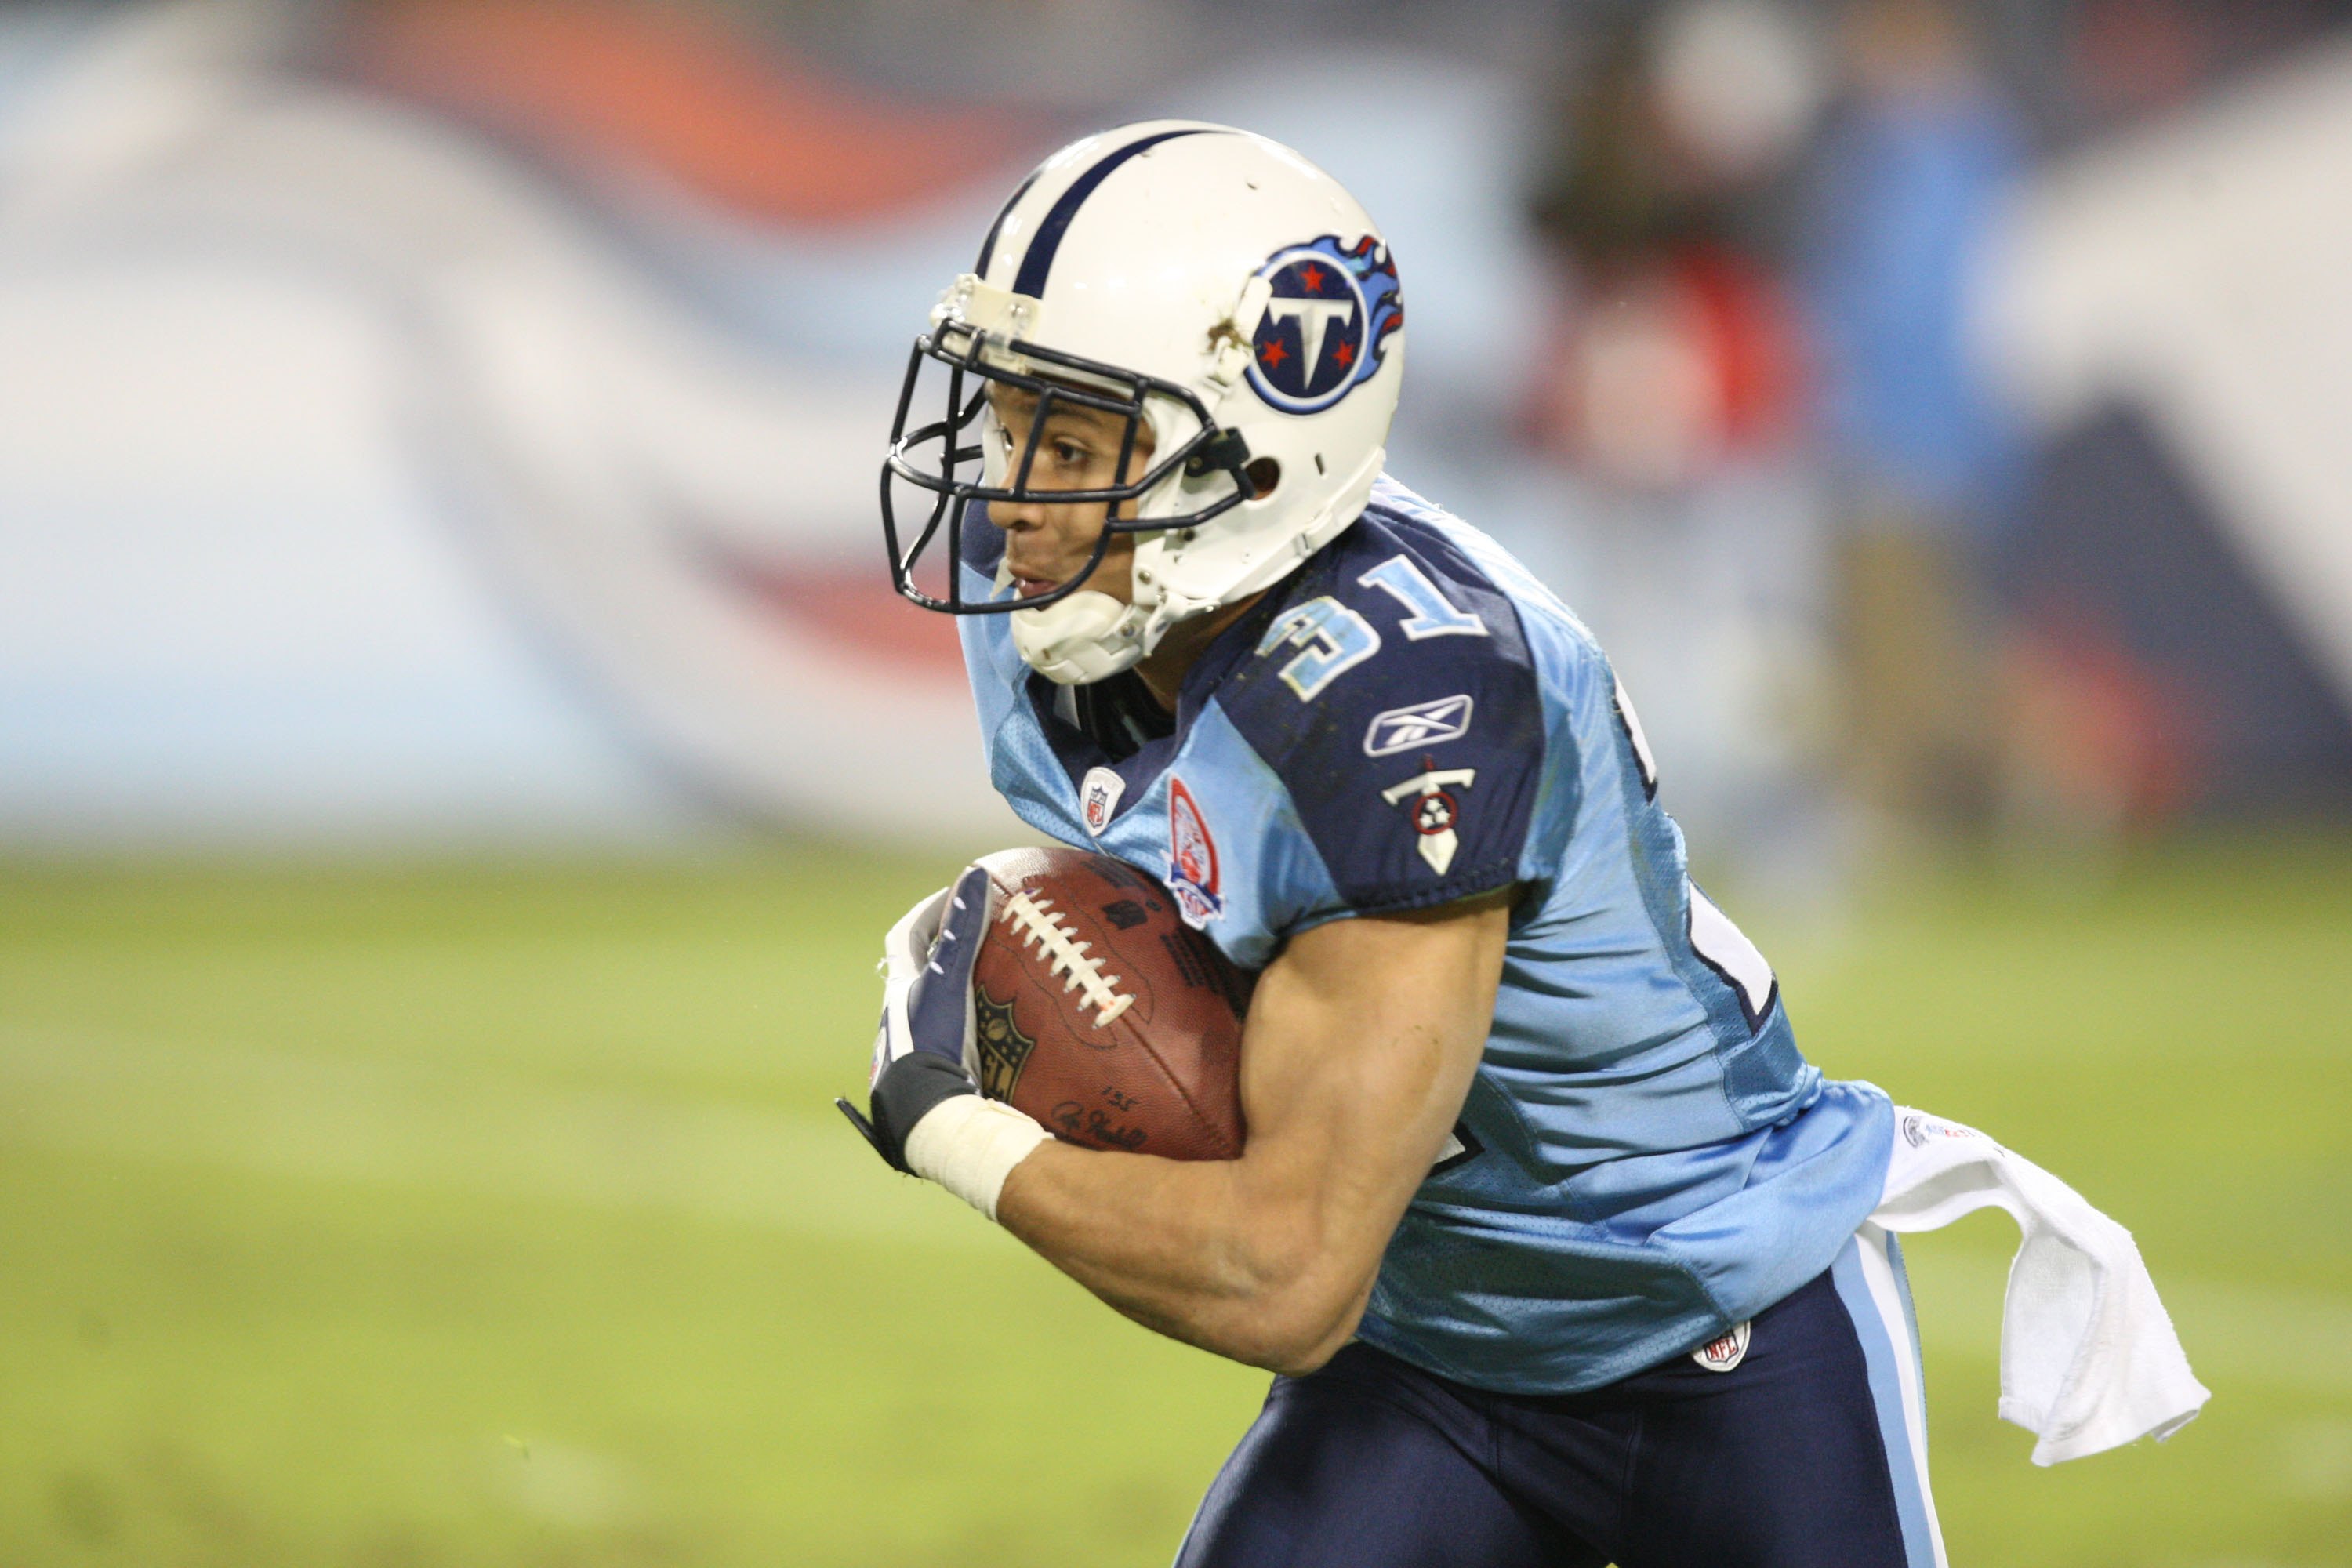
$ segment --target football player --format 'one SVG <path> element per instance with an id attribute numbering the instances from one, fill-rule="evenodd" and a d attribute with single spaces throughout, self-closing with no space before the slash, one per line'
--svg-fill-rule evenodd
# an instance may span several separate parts
<path id="1" fill-rule="evenodd" d="M 1893 1108 L 1873 1086 L 1828 1080 L 1801 1057 L 1766 960 L 1694 883 L 1633 705 L 1583 625 L 1494 542 L 1383 473 L 1407 341 L 1398 267 L 1379 228 L 1339 184 L 1288 148 L 1218 125 L 1162 121 L 1092 135 L 1054 154 L 1015 192 L 914 349 L 883 486 L 898 588 L 958 617 L 994 784 L 1028 823 L 1163 879 L 1188 920 L 1259 978 L 1246 1021 L 1241 1086 L 1249 1139 L 1236 1161 L 1189 1163 L 1072 1147 L 977 1089 L 965 1066 L 971 962 L 989 915 L 986 877 L 973 872 L 900 922 L 866 1130 L 891 1163 L 946 1184 L 1118 1310 L 1153 1329 L 1280 1374 L 1182 1543 L 1181 1568 L 1377 1568 L 1390 1564 L 1931 1564 L 1940 1562 L 1902 1258 L 1868 1216 L 1888 1166 Z"/>

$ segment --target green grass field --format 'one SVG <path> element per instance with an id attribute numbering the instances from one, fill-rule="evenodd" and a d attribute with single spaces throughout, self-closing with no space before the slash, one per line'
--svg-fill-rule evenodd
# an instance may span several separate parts
<path id="1" fill-rule="evenodd" d="M 1133 1329 L 944 1195 L 883 1172 L 826 1103 L 863 1079 L 879 931 L 951 867 L 801 851 L 714 869 L 0 870 L 0 1564 L 446 1564 L 1152 1565 L 1169 1559 L 1196 1497 L 1255 1409 L 1265 1379 Z M 2010 1222 L 1987 1215 L 1910 1246 L 1927 1352 L 1937 1500 L 1956 1564 L 2312 1564 L 2352 1562 L 2352 844 L 2301 839 L 2176 850 L 2138 862 L 2095 895 L 1970 881 L 1875 900 L 1838 936 L 1747 922 L 1780 963 L 1801 1040 L 1824 1068 L 1988 1130 L 2063 1175 L 2137 1233 L 2215 1404 L 2179 1438 L 2045 1471 L 2028 1465 L 2029 1435 L 1996 1422 L 1994 1348 Z"/>

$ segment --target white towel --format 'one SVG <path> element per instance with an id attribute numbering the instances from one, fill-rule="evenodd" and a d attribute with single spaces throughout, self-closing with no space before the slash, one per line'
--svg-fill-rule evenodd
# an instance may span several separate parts
<path id="1" fill-rule="evenodd" d="M 1937 1229 L 1978 1208 L 1998 1205 L 2019 1221 L 2023 1239 L 2010 1271 L 2000 1344 L 2000 1416 L 2040 1435 L 2032 1459 L 2045 1466 L 2119 1447 L 2143 1436 L 2166 1437 L 2196 1415 L 2210 1394 L 2197 1381 L 2131 1235 L 2055 1177 L 1976 1130 L 1898 1106 L 1893 1151 L 1880 1206 L 1870 1221 L 1892 1232 Z"/>

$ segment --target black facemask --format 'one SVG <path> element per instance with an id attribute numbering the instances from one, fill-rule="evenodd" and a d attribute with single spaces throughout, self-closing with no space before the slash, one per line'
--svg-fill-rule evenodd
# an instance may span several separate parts
<path id="1" fill-rule="evenodd" d="M 1190 529 L 1220 515 L 1251 494 L 1248 448 L 1238 432 L 1219 427 L 1192 392 L 1167 381 L 1017 340 L 993 336 L 951 320 L 915 342 L 898 405 L 881 481 L 881 511 L 893 585 L 901 595 L 922 607 L 950 614 L 1000 614 L 1050 605 L 1080 590 L 1098 568 L 1115 535 Z M 1139 499 L 1179 470 L 1190 479 L 1223 471 L 1231 478 L 1231 489 L 1188 513 L 1143 519 L 1114 517 L 1106 523 L 1085 568 L 1067 582 L 1037 597 L 975 600 L 964 595 L 959 574 L 968 529 L 992 527 L 977 510 L 985 503 L 1061 505 L 1103 503 L 1111 510 Z M 1029 482 L 1044 432 L 1055 409 L 1081 406 L 1123 421 L 1117 473 L 1123 476 L 1132 468 L 1150 396 L 1171 397 L 1195 415 L 1199 431 L 1129 482 L 1094 489 L 1034 489 Z M 991 384 L 1030 392 L 1037 400 L 1025 443 L 999 487 L 985 483 L 982 447 L 971 437 L 983 418 Z M 945 384 L 943 417 L 910 430 L 908 423 L 928 365 Z M 908 483 L 933 498 L 919 528 L 901 529 L 893 480 Z M 944 531 L 946 542 L 942 591 L 929 591 L 917 582 L 918 566 Z M 1030 368 L 1015 372 L 1001 362 L 1008 356 Z"/>

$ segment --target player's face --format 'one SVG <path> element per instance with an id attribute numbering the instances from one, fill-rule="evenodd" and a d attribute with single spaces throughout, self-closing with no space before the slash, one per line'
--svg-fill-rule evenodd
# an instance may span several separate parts
<path id="1" fill-rule="evenodd" d="M 1155 443 L 1150 426 L 1139 424 L 1124 471 L 1119 462 L 1128 420 L 1105 411 L 1057 405 L 1049 411 L 1039 437 L 1026 487 L 1033 490 L 1099 489 L 1124 483 L 1147 470 Z M 992 502 L 988 509 L 990 519 L 1007 532 L 1005 562 L 1020 597 L 1036 597 L 1071 580 L 1086 568 L 1110 511 L 1103 502 L 1064 505 Z M 996 384 L 988 394 L 1008 472 L 1016 468 L 1031 437 L 1039 395 Z M 1116 535 L 1085 587 L 1131 603 L 1134 537 Z M 1123 502 L 1119 515 L 1130 515 L 1134 502 Z"/>

